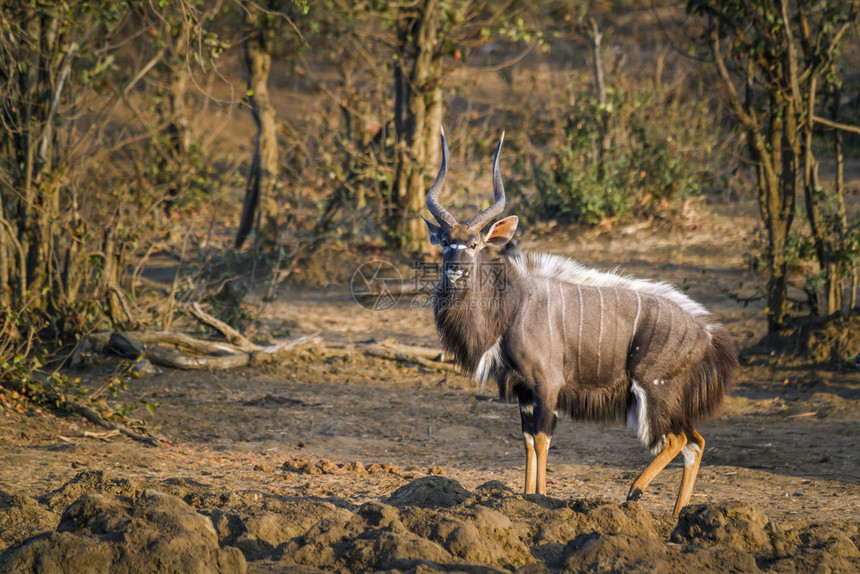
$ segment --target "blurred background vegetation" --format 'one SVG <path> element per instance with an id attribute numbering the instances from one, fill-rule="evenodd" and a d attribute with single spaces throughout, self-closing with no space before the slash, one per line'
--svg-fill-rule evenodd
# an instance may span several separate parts
<path id="1" fill-rule="evenodd" d="M 448 132 L 456 176 L 444 199 L 456 213 L 482 208 L 489 199 L 489 171 L 493 145 L 507 129 L 502 165 L 512 209 L 530 229 L 549 222 L 586 226 L 652 219 L 673 222 L 693 195 L 724 201 L 755 198 L 762 214 L 761 240 L 750 247 L 767 279 L 768 328 L 778 333 L 792 314 L 856 315 L 857 213 L 846 206 L 846 179 L 860 168 L 860 30 L 857 1 L 753 0 L 623 1 L 414 0 L 410 1 L 186 0 L 136 2 L 23 0 L 0 3 L 0 381 L 62 356 L 91 330 L 149 325 L 168 331 L 183 302 L 206 300 L 220 317 L 239 327 L 248 320 L 239 304 L 247 286 L 266 281 L 272 294 L 278 282 L 314 277 L 308 261 L 342 261 L 340 253 L 416 254 L 426 246 L 423 224 L 424 191 L 439 167 L 439 124 Z M 798 270 L 809 301 L 803 310 L 788 304 L 789 270 Z M 140 296 L 164 261 L 168 291 L 153 302 Z"/>

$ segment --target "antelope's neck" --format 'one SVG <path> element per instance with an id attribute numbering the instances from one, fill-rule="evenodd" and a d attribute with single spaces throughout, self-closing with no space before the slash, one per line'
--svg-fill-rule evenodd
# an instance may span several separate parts
<path id="1" fill-rule="evenodd" d="M 516 272 L 503 260 L 492 260 L 488 258 L 478 263 L 491 266 L 477 271 L 467 287 L 453 288 L 443 280 L 437 287 L 434 311 L 436 326 L 445 350 L 452 355 L 459 366 L 470 373 L 475 372 L 483 356 L 495 345 L 506 331 L 513 313 L 511 291 L 515 287 L 509 274 Z"/>

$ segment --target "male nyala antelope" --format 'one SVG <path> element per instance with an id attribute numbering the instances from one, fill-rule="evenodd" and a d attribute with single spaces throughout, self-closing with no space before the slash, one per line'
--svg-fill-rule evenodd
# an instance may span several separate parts
<path id="1" fill-rule="evenodd" d="M 440 225 L 425 220 L 432 244 L 443 246 L 443 272 L 436 290 L 434 308 L 435 322 L 445 348 L 462 368 L 479 380 L 496 379 L 502 397 L 517 396 L 526 452 L 525 493 L 546 494 L 546 458 L 559 410 L 580 421 L 626 421 L 642 443 L 658 455 L 631 486 L 627 498 L 636 501 L 650 482 L 680 452 L 684 459 L 683 479 L 674 509 L 675 516 L 688 503 L 706 443 L 693 427 L 701 420 L 717 414 L 731 385 L 739 362 L 726 333 L 705 308 L 665 282 L 653 282 L 590 269 L 570 259 L 543 254 L 494 259 L 484 250 L 487 245 L 503 246 L 512 239 L 518 223 L 516 215 L 500 219 L 483 235 L 481 229 L 503 211 L 506 200 L 498 161 L 504 134 L 496 150 L 493 165 L 494 204 L 461 225 L 437 200 L 446 178 L 449 153 L 443 130 L 441 168 L 427 196 L 427 206 Z"/>

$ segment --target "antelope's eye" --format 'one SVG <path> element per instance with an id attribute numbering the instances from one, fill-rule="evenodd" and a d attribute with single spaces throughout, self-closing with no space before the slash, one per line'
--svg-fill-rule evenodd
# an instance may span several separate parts
<path id="1" fill-rule="evenodd" d="M 444 239 L 441 241 L 441 245 L 444 247 L 450 246 L 449 245 L 449 241 Z"/>
<path id="2" fill-rule="evenodd" d="M 473 243 L 468 246 L 470 250 L 471 249 L 476 249 L 477 245 L 477 243 Z"/>

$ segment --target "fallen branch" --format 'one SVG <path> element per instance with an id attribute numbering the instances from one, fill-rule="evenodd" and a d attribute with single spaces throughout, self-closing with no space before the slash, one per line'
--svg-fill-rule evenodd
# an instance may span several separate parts
<path id="1" fill-rule="evenodd" d="M 66 410 L 79 415 L 104 428 L 111 430 L 115 430 L 132 439 L 150 446 L 156 447 L 163 443 L 168 443 L 165 439 L 140 434 L 133 431 L 121 424 L 108 421 L 102 418 L 100 414 L 92 408 L 69 401 L 60 401 L 57 405 Z"/>
<path id="2" fill-rule="evenodd" d="M 253 343 L 238 331 L 230 326 L 226 323 L 206 313 L 202 308 L 199 303 L 195 302 L 189 306 L 190 312 L 195 318 L 219 331 L 232 343 L 244 351 L 260 351 L 262 347 Z"/>
<path id="3" fill-rule="evenodd" d="M 394 352 L 417 356 L 430 360 L 440 362 L 448 362 L 444 360 L 444 354 L 441 350 L 432 348 L 401 344 L 388 340 L 381 342 L 380 346 Z"/>
<path id="4" fill-rule="evenodd" d="M 322 340 L 318 333 L 264 347 L 255 345 L 256 349 L 251 351 L 226 343 L 203 340 L 182 333 L 142 331 L 133 333 L 117 332 L 112 333 L 106 349 L 129 358 L 146 357 L 153 363 L 165 367 L 184 370 L 226 370 L 246 366 L 257 366 L 282 362 L 290 356 L 305 347 L 320 344 Z"/>
<path id="5" fill-rule="evenodd" d="M 290 341 L 282 342 L 259 350 L 250 354 L 250 360 L 249 362 L 251 366 L 258 366 L 266 364 L 279 363 L 283 361 L 291 355 L 296 353 L 299 350 L 306 347 L 318 345 L 322 342 L 322 338 L 317 334 L 313 334 Z"/>
<path id="6" fill-rule="evenodd" d="M 123 332 L 115 332 L 112 336 L 112 345 L 116 334 L 125 338 L 130 342 L 141 345 L 141 351 L 145 345 L 156 344 L 170 346 L 176 349 L 182 349 L 203 355 L 209 354 L 216 355 L 237 354 L 246 350 L 236 346 L 216 341 L 211 341 L 193 337 L 183 333 L 158 331 L 136 331 L 131 333 Z"/>
<path id="7" fill-rule="evenodd" d="M 159 345 L 146 346 L 145 355 L 151 362 L 160 366 L 184 370 L 227 370 L 247 365 L 250 360 L 249 354 L 242 352 L 232 354 L 212 355 L 197 355 Z"/>
<path id="8" fill-rule="evenodd" d="M 384 346 L 369 348 L 363 351 L 370 356 L 391 360 L 408 364 L 417 364 L 432 369 L 451 372 L 460 374 L 460 370 L 452 363 L 443 362 L 426 358 L 417 354 L 393 350 Z"/>
<path id="9" fill-rule="evenodd" d="M 43 387 L 40 391 L 42 398 L 41 403 L 53 405 L 72 413 L 77 414 L 106 429 L 119 432 L 132 439 L 154 447 L 168 442 L 160 437 L 143 435 L 131 430 L 123 424 L 107 421 L 94 409 L 63 398 L 46 387 L 47 377 L 38 373 L 33 373 L 42 379 Z M 5 387 L 16 391 L 25 396 L 30 396 L 22 382 L 13 380 L 4 381 Z"/>

